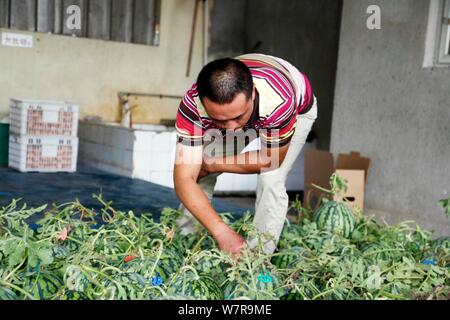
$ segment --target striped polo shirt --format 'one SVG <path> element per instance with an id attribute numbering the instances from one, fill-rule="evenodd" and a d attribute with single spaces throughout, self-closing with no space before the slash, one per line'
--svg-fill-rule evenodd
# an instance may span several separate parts
<path id="1" fill-rule="evenodd" d="M 309 81 L 305 75 L 289 63 L 279 58 L 261 54 L 248 54 L 235 58 L 245 63 L 250 70 L 257 93 L 254 111 L 244 130 L 251 128 L 256 129 L 263 145 L 267 147 L 280 147 L 289 143 L 294 133 L 298 115 L 308 112 L 312 107 L 314 98 Z M 210 129 L 220 130 L 209 117 L 199 97 L 195 83 L 184 96 L 177 113 L 176 124 L 176 129 L 179 143 L 192 146 L 203 144 L 203 137 L 206 131 Z"/>

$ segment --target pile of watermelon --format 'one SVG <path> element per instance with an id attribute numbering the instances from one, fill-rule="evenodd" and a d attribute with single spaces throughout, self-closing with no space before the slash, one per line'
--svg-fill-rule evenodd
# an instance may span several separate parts
<path id="1" fill-rule="evenodd" d="M 243 300 L 374 299 L 449 299 L 450 287 L 450 238 L 432 239 L 431 235 L 413 223 L 403 223 L 397 226 L 390 226 L 353 211 L 342 201 L 327 201 L 316 211 L 304 209 L 297 201 L 291 208 L 297 215 L 293 221 L 287 220 L 276 252 L 271 255 L 265 254 L 261 245 L 251 250 L 244 250 L 238 260 L 219 251 L 214 241 L 205 231 L 188 235 L 181 235 L 176 222 L 181 213 L 173 209 L 165 209 L 158 220 L 145 213 L 138 216 L 131 212 L 117 211 L 100 196 L 95 196 L 103 208 L 99 210 L 87 208 L 77 201 L 51 207 L 29 208 L 17 200 L 0 209 L 0 300 L 162 300 L 166 299 L 189 300 Z M 245 237 L 257 236 L 250 213 L 235 221 L 231 214 L 222 214 L 222 218 L 235 230 Z M 29 219 L 38 213 L 43 218 L 30 225 Z"/>

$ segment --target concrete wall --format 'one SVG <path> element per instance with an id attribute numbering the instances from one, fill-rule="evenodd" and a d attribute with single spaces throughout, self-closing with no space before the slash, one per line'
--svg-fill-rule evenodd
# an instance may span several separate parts
<path id="1" fill-rule="evenodd" d="M 212 44 L 209 53 L 211 59 L 227 56 L 233 56 L 249 52 L 258 52 L 282 57 L 307 74 L 311 81 L 315 93 L 319 100 L 320 115 L 313 128 L 318 137 L 317 146 L 321 149 L 329 149 L 330 133 L 334 94 L 334 86 L 337 58 L 340 18 L 342 1 L 316 0 L 285 0 L 281 1 L 265 0 L 215 0 L 212 12 L 211 39 Z"/>
<path id="2" fill-rule="evenodd" d="M 373 159 L 367 182 L 367 207 L 375 210 L 370 211 L 392 222 L 405 219 L 418 221 L 426 229 L 434 228 L 439 234 L 450 234 L 450 222 L 437 204 L 437 200 L 450 197 L 450 68 L 440 68 L 426 69 L 422 68 L 429 1 L 419 0 L 382 1 L 378 0 L 345 0 L 343 12 L 331 146 L 333 152 L 359 151 Z M 380 5 L 382 12 L 382 29 L 371 31 L 366 28 L 367 7 L 373 4 Z"/>
<path id="3" fill-rule="evenodd" d="M 202 66 L 202 36 L 201 11 L 199 7 L 191 76 L 187 78 L 186 73 L 192 16 L 195 1 L 175 0 L 163 0 L 162 4 L 161 21 L 161 42 L 159 47 L 131 44 L 35 33 L 28 33 L 33 35 L 35 44 L 32 49 L 24 49 L 0 46 L 0 118 L 9 112 L 9 98 L 21 98 L 71 101 L 80 105 L 80 117 L 87 115 L 97 115 L 108 121 L 119 121 L 120 111 L 117 95 L 118 91 L 146 92 L 182 95 L 194 81 L 196 75 Z M 160 118 L 175 118 L 179 99 L 148 99 L 135 112 L 135 122 L 155 122 L 154 115 L 158 111 Z M 150 112 L 146 108 L 151 106 L 154 110 Z"/>
<path id="4" fill-rule="evenodd" d="M 282 57 L 297 67 L 308 76 L 319 102 L 319 117 L 315 124 L 314 129 L 318 137 L 317 146 L 321 149 L 329 149 L 331 123 L 335 84 L 335 75 L 336 69 L 341 8 L 341 1 L 317 0 L 285 0 L 281 1 L 263 0 L 249 0 L 247 9 L 246 30 L 246 51 L 255 51 Z"/>
<path id="5" fill-rule="evenodd" d="M 309 76 L 315 93 L 319 100 L 320 115 L 313 129 L 318 137 L 317 146 L 321 149 L 329 149 L 334 94 L 340 19 L 342 1 L 314 0 L 285 0 L 281 1 L 265 0 L 215 0 L 212 12 L 210 59 L 228 56 L 233 56 L 250 52 L 258 52 L 281 57 L 290 62 Z"/>
<path id="6" fill-rule="evenodd" d="M 215 0 L 211 12 L 211 23 L 210 30 L 211 44 L 208 50 L 209 60 L 213 60 L 217 58 L 232 57 L 240 55 L 244 53 L 246 48 L 246 19 L 249 17 L 245 14 L 249 3 L 247 0 Z"/>

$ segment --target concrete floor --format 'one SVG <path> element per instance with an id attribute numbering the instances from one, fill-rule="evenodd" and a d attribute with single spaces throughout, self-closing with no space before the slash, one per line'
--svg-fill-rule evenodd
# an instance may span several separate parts
<path id="1" fill-rule="evenodd" d="M 100 203 L 91 196 L 102 194 L 105 201 L 113 201 L 113 208 L 124 211 L 131 210 L 137 214 L 150 213 L 157 220 L 161 211 L 166 207 L 178 208 L 179 201 L 172 189 L 141 180 L 122 177 L 79 164 L 77 173 L 22 173 L 0 166 L 0 207 L 10 204 L 13 199 L 22 199 L 21 204 L 25 204 L 29 207 L 36 207 L 46 204 L 50 205 L 67 203 L 79 199 L 82 204 L 88 208 L 97 209 L 102 207 Z M 248 212 L 254 213 L 255 196 L 247 193 L 242 195 L 228 195 L 220 193 L 214 196 L 213 203 L 216 210 L 221 213 L 230 212 L 237 218 Z M 296 194 L 289 193 L 290 199 L 294 200 Z M 41 216 L 37 215 L 29 221 L 31 222 L 36 220 Z"/>
<path id="2" fill-rule="evenodd" d="M 125 211 L 132 210 L 137 214 L 150 213 L 157 219 L 162 209 L 166 207 L 178 208 L 179 202 L 173 190 L 168 188 L 137 179 L 132 179 L 114 175 L 84 166 L 79 166 L 77 173 L 21 173 L 11 169 L 0 167 L 0 207 L 9 204 L 11 200 L 20 198 L 29 206 L 35 207 L 45 204 L 61 204 L 74 201 L 77 197 L 84 206 L 91 208 L 100 208 L 101 206 L 98 201 L 92 198 L 92 194 L 102 194 L 104 199 L 113 202 L 112 206 L 116 209 Z M 237 217 L 248 211 L 253 211 L 254 201 L 241 199 L 239 202 L 235 199 L 217 198 L 212 201 L 214 206 L 218 212 L 232 212 Z"/>

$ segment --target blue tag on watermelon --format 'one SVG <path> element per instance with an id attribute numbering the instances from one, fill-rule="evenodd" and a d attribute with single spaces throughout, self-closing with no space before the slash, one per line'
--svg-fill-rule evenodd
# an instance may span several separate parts
<path id="1" fill-rule="evenodd" d="M 261 272 L 259 276 L 258 275 L 258 280 L 263 283 L 271 283 L 273 280 L 272 275 L 271 277 L 270 273 L 266 272 Z"/>
<path id="2" fill-rule="evenodd" d="M 435 266 L 437 264 L 436 261 L 437 260 L 431 259 L 426 259 L 421 262 L 421 263 L 425 265 L 431 265 Z"/>
<path id="3" fill-rule="evenodd" d="M 152 277 L 152 285 L 155 286 L 161 286 L 163 283 L 163 279 L 159 276 L 156 276 Z"/>

